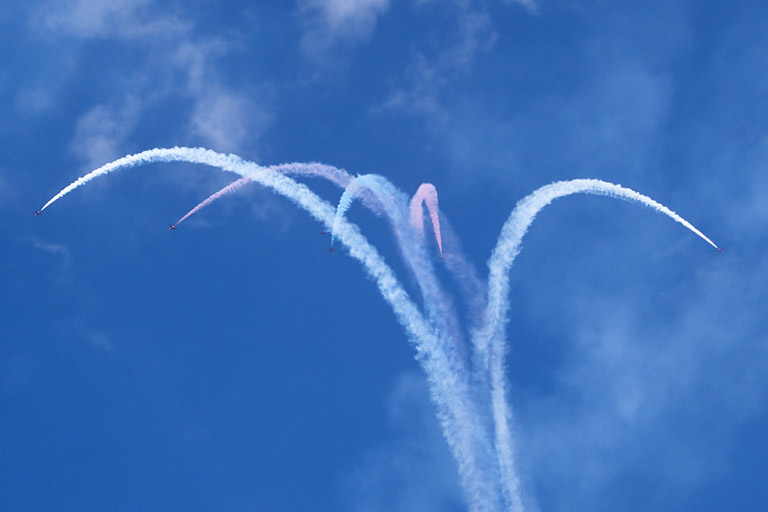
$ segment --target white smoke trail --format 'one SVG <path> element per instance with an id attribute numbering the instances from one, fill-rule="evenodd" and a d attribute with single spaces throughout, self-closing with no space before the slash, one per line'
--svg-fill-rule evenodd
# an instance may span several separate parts
<path id="1" fill-rule="evenodd" d="M 445 353 L 446 360 L 453 365 L 449 372 L 459 376 L 462 388 L 454 390 L 457 399 L 463 403 L 462 410 L 473 410 L 462 418 L 466 423 L 462 428 L 468 432 L 474 432 L 475 451 L 479 450 L 488 453 L 492 450 L 491 434 L 485 427 L 490 419 L 490 408 L 485 412 L 486 395 L 479 390 L 487 387 L 488 380 L 486 375 L 475 372 L 470 375 L 467 369 L 469 361 L 459 321 L 449 297 L 444 293 L 436 277 L 428 256 L 420 246 L 423 242 L 422 203 L 430 192 L 433 199 L 428 205 L 438 241 L 440 230 L 437 215 L 437 194 L 432 185 L 423 185 L 410 201 L 411 225 L 420 236 L 414 239 L 408 225 L 404 221 L 405 195 L 383 177 L 376 175 L 363 175 L 354 180 L 344 171 L 327 166 L 283 164 L 268 167 L 269 169 L 286 174 L 297 174 L 323 177 L 337 184 L 347 182 L 335 219 L 340 218 L 351 205 L 353 199 L 361 199 L 369 209 L 380 215 L 386 215 L 391 224 L 403 256 L 418 283 L 430 321 L 441 339 L 440 346 Z M 454 237 L 456 251 L 452 251 L 445 263 L 469 298 L 468 303 L 475 322 L 482 318 L 485 293 L 483 286 L 469 264 L 461 257 L 458 239 Z M 250 181 L 249 177 L 244 177 L 214 193 L 202 201 L 178 221 L 177 225 L 202 208 L 240 188 Z M 493 456 L 493 463 L 484 472 L 496 475 L 489 481 L 498 481 L 498 469 L 492 466 L 496 463 Z M 478 421 L 481 415 L 479 407 L 483 407 L 482 413 L 487 415 L 487 421 Z"/>
<path id="2" fill-rule="evenodd" d="M 331 231 L 331 246 L 333 246 L 335 238 L 336 227 L 359 194 L 366 189 L 373 190 L 375 187 L 375 183 L 371 181 L 375 175 L 367 174 L 365 175 L 359 175 L 351 180 L 345 188 L 337 207 Z"/>
<path id="3" fill-rule="evenodd" d="M 717 249 L 713 242 L 687 221 L 668 208 L 648 197 L 625 187 L 595 179 L 578 179 L 553 183 L 540 188 L 519 202 L 503 227 L 496 247 L 489 260 L 488 300 L 483 329 L 477 333 L 475 345 L 479 351 L 477 360 L 489 372 L 491 383 L 491 397 L 496 430 L 496 448 L 503 479 L 502 484 L 507 504 L 513 510 L 522 512 L 523 508 L 520 498 L 519 480 L 515 466 L 515 451 L 510 430 L 511 414 L 507 404 L 504 375 L 504 362 L 507 351 L 504 332 L 509 310 L 509 270 L 520 251 L 521 241 L 538 212 L 557 198 L 577 193 L 604 195 L 628 201 L 640 203 L 666 215 L 687 228 Z"/>
<path id="4" fill-rule="evenodd" d="M 463 344 L 461 331 L 452 303 L 442 289 L 436 277 L 431 261 L 420 240 L 416 238 L 406 215 L 407 205 L 407 197 L 388 180 L 384 176 L 373 174 L 360 175 L 351 182 L 344 191 L 338 204 L 335 219 L 341 219 L 350 207 L 354 199 L 361 197 L 367 197 L 379 205 L 381 214 L 386 215 L 391 225 L 404 259 L 413 273 L 419 285 L 425 307 L 430 315 L 431 323 L 454 337 L 453 345 L 464 355 L 466 350 Z M 466 372 L 465 364 L 461 364 L 461 372 Z"/>
<path id="5" fill-rule="evenodd" d="M 264 168 L 288 175 L 321 176 L 343 188 L 350 182 L 351 176 L 344 170 L 323 164 L 313 162 L 308 164 L 302 163 L 292 163 L 273 165 Z M 194 214 L 221 198 L 237 191 L 252 181 L 249 176 L 244 176 L 211 195 L 197 205 L 177 221 L 173 226 L 177 226 Z M 367 204 L 367 206 L 375 212 L 379 213 L 375 205 Z"/>
<path id="6" fill-rule="evenodd" d="M 446 267 L 460 286 L 469 310 L 470 325 L 474 331 L 482 318 L 485 307 L 485 283 L 478 276 L 476 269 L 464 257 L 460 241 L 453 231 L 446 217 L 442 214 L 444 227 L 442 229 L 451 240 L 451 250 L 444 256 L 441 243 L 439 247 Z M 290 163 L 268 166 L 269 169 L 288 175 L 295 175 L 324 178 L 345 190 L 353 178 L 347 171 L 335 167 L 317 163 L 302 164 Z M 247 177 L 243 177 L 214 193 L 202 201 L 180 219 L 174 226 L 177 226 L 192 215 L 221 198 L 240 189 L 251 180 Z M 385 212 L 379 199 L 367 189 L 358 187 L 354 198 L 360 201 L 371 211 L 379 216 L 387 214 L 394 228 L 395 224 L 391 211 Z M 436 217 L 437 209 L 437 202 L 435 197 L 434 207 L 430 212 L 434 226 L 438 225 L 436 233 L 441 229 Z M 402 231 L 397 227 L 395 233 L 401 243 L 401 250 L 407 260 L 409 251 L 403 248 Z M 411 224 L 414 224 L 414 203 L 419 195 L 418 190 L 411 200 Z M 387 181 L 396 195 L 401 196 L 402 192 Z M 435 282 L 434 273 L 431 269 L 426 275 Z M 423 234 L 423 225 L 417 225 L 417 232 Z M 418 202 L 416 210 L 421 214 L 421 201 Z M 416 263 L 408 260 L 407 262 L 411 267 Z M 426 185 L 434 189 L 433 185 L 423 184 L 420 190 Z M 444 301 L 448 298 L 440 291 Z M 457 322 L 455 314 L 451 318 Z"/>
<path id="7" fill-rule="evenodd" d="M 461 385 L 457 375 L 450 371 L 452 364 L 446 358 L 434 329 L 424 318 L 397 280 L 393 272 L 374 248 L 367 241 L 356 226 L 341 219 L 336 226 L 336 233 L 340 241 L 348 247 L 351 255 L 362 263 L 368 274 L 376 283 L 382 295 L 393 309 L 398 320 L 405 328 L 416 351 L 416 357 L 426 372 L 432 396 L 444 434 L 458 464 L 459 476 L 473 512 L 496 511 L 500 501 L 494 484 L 485 473 L 481 459 L 485 454 L 474 449 L 473 433 L 463 428 L 473 418 L 466 418 L 465 404 L 456 400 L 454 392 Z M 174 147 L 169 149 L 153 149 L 118 159 L 91 172 L 64 188 L 45 204 L 41 211 L 70 192 L 95 178 L 117 170 L 157 162 L 178 161 L 208 165 L 239 174 L 270 188 L 289 199 L 320 221 L 328 223 L 336 217 L 333 208 L 306 187 L 275 171 L 243 160 L 235 155 L 225 155 L 201 148 Z"/>
<path id="8" fill-rule="evenodd" d="M 492 452 L 492 443 L 485 429 L 480 406 L 473 398 L 483 398 L 471 389 L 473 375 L 467 369 L 466 351 L 455 311 L 451 302 L 443 291 L 437 279 L 428 254 L 410 224 L 410 207 L 406 196 L 384 177 L 376 174 L 360 175 L 352 181 L 342 195 L 337 208 L 336 219 L 342 219 L 344 212 L 348 210 L 355 198 L 367 191 L 371 192 L 391 223 L 404 259 L 413 273 L 419 286 L 430 321 L 435 328 L 436 334 L 442 341 L 440 346 L 444 353 L 446 362 L 450 365 L 449 372 L 457 377 L 453 391 L 456 397 L 462 404 L 461 408 L 463 421 L 474 422 L 474 426 L 467 423 L 466 430 L 473 433 L 473 442 L 477 451 L 487 453 Z M 498 469 L 489 464 L 483 471 L 498 476 Z"/>
<path id="9" fill-rule="evenodd" d="M 336 218 L 340 218 L 351 205 L 353 199 L 359 199 L 372 211 L 378 215 L 386 215 L 391 223 L 404 259 L 414 274 L 421 290 L 425 306 L 430 314 L 430 321 L 440 329 L 454 335 L 453 341 L 461 353 L 458 358 L 466 359 L 466 350 L 457 316 L 448 297 L 442 290 L 426 255 L 416 248 L 417 242 L 408 235 L 409 228 L 403 221 L 403 208 L 405 195 L 381 175 L 364 175 L 355 180 L 345 171 L 326 165 L 314 164 L 277 164 L 266 168 L 287 175 L 320 176 L 338 185 L 348 183 L 337 208 Z M 483 308 L 478 308 L 477 303 L 484 303 L 485 292 L 480 290 L 480 282 L 469 265 L 458 252 L 454 251 L 445 263 L 466 294 L 470 289 L 468 304 L 475 314 L 473 318 L 481 318 Z M 422 219 L 421 207 L 425 194 L 435 196 L 428 206 L 433 221 L 438 242 L 440 230 L 437 215 L 437 195 L 432 184 L 424 184 L 410 201 L 411 223 L 413 228 L 415 218 Z M 250 182 L 250 178 L 246 176 L 239 179 L 207 197 L 177 221 L 173 226 L 177 226 L 192 215 L 221 198 L 237 191 Z M 423 237 L 423 225 L 415 224 L 416 232 L 420 233 L 419 242 Z M 454 237 L 455 247 L 459 247 L 458 239 Z"/>

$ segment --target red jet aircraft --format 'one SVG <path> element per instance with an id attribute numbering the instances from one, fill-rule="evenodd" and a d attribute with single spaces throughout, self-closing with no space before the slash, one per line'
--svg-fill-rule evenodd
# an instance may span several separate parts
<path id="1" fill-rule="evenodd" d="M 37 210 L 35 213 L 35 216 L 37 216 L 41 214 L 42 212 L 41 210 Z"/>
<path id="2" fill-rule="evenodd" d="M 176 226 L 177 225 L 174 224 L 170 225 L 169 230 L 169 231 L 172 230 L 176 230 Z"/>

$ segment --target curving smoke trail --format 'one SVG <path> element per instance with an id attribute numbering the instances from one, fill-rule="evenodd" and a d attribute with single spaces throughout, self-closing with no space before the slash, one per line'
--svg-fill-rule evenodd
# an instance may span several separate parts
<path id="1" fill-rule="evenodd" d="M 447 269 L 458 283 L 469 311 L 468 317 L 472 328 L 477 329 L 475 323 L 479 322 L 485 307 L 485 283 L 478 275 L 474 266 L 464 257 L 460 242 L 445 217 L 439 220 L 436 200 L 432 219 L 441 256 Z M 283 174 L 323 178 L 343 189 L 354 179 L 346 170 L 323 164 L 311 163 L 309 164 L 281 164 L 267 167 Z M 181 222 L 217 200 L 238 190 L 251 180 L 247 177 L 243 177 L 206 198 L 181 218 L 174 226 L 178 226 Z M 360 200 L 369 210 L 378 215 L 385 215 L 381 204 L 376 198 L 358 191 Z M 451 239 L 452 250 L 446 255 L 442 250 L 442 236 L 441 231 Z M 411 200 L 411 224 L 415 225 L 414 220 L 414 196 Z M 421 218 L 421 207 L 420 202 L 417 209 L 420 220 Z M 418 222 L 419 228 L 423 234 L 423 222 Z M 401 250 L 406 258 L 405 250 L 401 246 Z"/>
<path id="2" fill-rule="evenodd" d="M 336 219 L 333 208 L 303 185 L 273 170 L 245 161 L 234 155 L 225 155 L 201 148 L 174 147 L 169 149 L 155 149 L 124 157 L 107 164 L 85 175 L 63 189 L 48 201 L 40 211 L 77 188 L 100 176 L 122 169 L 158 162 L 180 161 L 207 165 L 247 177 L 268 187 L 291 200 L 318 220 L 327 223 L 334 219 L 336 236 L 349 248 L 350 255 L 361 262 L 369 275 L 376 283 L 382 295 L 393 309 L 398 320 L 405 328 L 416 351 L 416 358 L 425 370 L 431 394 L 444 435 L 456 459 L 460 478 L 472 511 L 498 511 L 500 500 L 496 486 L 487 474 L 482 460 L 489 453 L 476 447 L 473 433 L 463 428 L 471 419 L 463 405 L 455 396 L 453 391 L 459 387 L 459 377 L 450 371 L 452 365 L 440 347 L 441 343 L 432 325 L 426 321 L 398 281 L 391 269 L 355 226 L 342 219 Z"/>
<path id="3" fill-rule="evenodd" d="M 463 359 L 466 355 L 461 332 L 452 302 L 444 292 L 437 279 L 431 261 L 422 244 L 415 237 L 406 218 L 407 200 L 406 196 L 384 177 L 376 174 L 357 175 L 345 189 L 337 206 L 336 219 L 342 219 L 356 197 L 360 197 L 375 201 L 389 220 L 403 256 L 418 284 L 431 322 L 440 330 L 445 331 L 445 335 L 454 338 L 450 341 L 461 353 L 455 357 Z M 466 374 L 466 364 L 461 364 L 461 371 Z"/>
<path id="4" fill-rule="evenodd" d="M 504 360 L 507 350 L 504 331 L 508 318 L 509 270 L 520 250 L 522 238 L 540 210 L 557 198 L 576 193 L 598 194 L 643 204 L 677 221 L 715 247 L 714 243 L 679 215 L 646 196 L 621 186 L 597 180 L 577 180 L 554 183 L 541 188 L 519 202 L 503 227 L 498 243 L 488 263 L 490 269 L 486 303 L 478 298 L 476 307 L 485 304 L 480 327 L 473 331 L 473 371 L 484 378 L 473 380 L 461 355 L 456 315 L 449 300 L 441 289 L 428 256 L 409 220 L 407 198 L 388 181 L 379 175 L 367 175 L 351 178 L 345 171 L 318 163 L 303 164 L 295 163 L 264 167 L 245 161 L 234 155 L 224 155 L 200 148 L 155 149 L 122 158 L 105 165 L 70 184 L 48 201 L 40 211 L 78 187 L 97 177 L 121 169 L 157 162 L 181 161 L 208 165 L 239 174 L 242 178 L 209 197 L 181 219 L 179 223 L 194 212 L 251 181 L 259 182 L 286 197 L 321 221 L 333 225 L 333 235 L 349 248 L 351 255 L 360 261 L 405 329 L 416 351 L 416 358 L 425 370 L 444 435 L 457 461 L 459 476 L 472 511 L 494 511 L 503 508 L 509 511 L 520 512 L 524 510 L 515 463 L 515 450 L 511 429 L 511 411 L 507 402 L 504 375 Z M 343 217 L 355 199 L 360 199 L 387 216 L 393 226 L 401 250 L 419 285 L 427 315 L 426 319 L 400 284 L 391 269 L 355 226 Z M 336 210 L 303 185 L 288 178 L 286 174 L 324 177 L 346 188 Z M 467 275 L 470 293 L 478 294 L 483 285 L 466 262 L 456 259 Z M 492 420 L 492 435 L 486 427 L 485 405 Z M 423 214 L 418 200 L 419 224 L 423 231 Z M 434 193 L 435 215 L 430 214 L 435 225 L 437 217 L 437 197 Z M 449 225 L 444 223 L 444 233 L 453 239 Z M 457 239 L 445 257 L 450 261 Z M 440 234 L 436 227 L 435 232 L 442 253 Z M 425 190 L 428 209 L 430 190 Z M 414 198 L 410 210 L 412 222 Z"/>
<path id="5" fill-rule="evenodd" d="M 346 187 L 352 178 L 347 172 L 341 169 L 323 164 L 312 162 L 310 163 L 291 163 L 268 166 L 262 168 L 278 172 L 287 175 L 320 176 L 343 188 Z M 226 186 L 208 197 L 197 205 L 176 222 L 173 226 L 177 226 L 182 222 L 192 215 L 221 198 L 237 191 L 249 183 L 253 181 L 249 176 L 243 176 L 234 182 Z M 373 210 L 378 212 L 375 205 L 371 205 L 369 200 L 367 206 Z"/>
<path id="6" fill-rule="evenodd" d="M 173 226 L 177 226 L 189 217 L 201 209 L 209 205 L 222 197 L 233 193 L 240 189 L 252 181 L 248 176 L 244 176 L 210 196 L 196 206 L 177 221 Z"/>
<path id="7" fill-rule="evenodd" d="M 462 398 L 463 409 L 472 409 L 476 418 L 481 412 L 470 398 L 473 394 L 470 374 L 467 369 L 467 355 L 457 315 L 451 302 L 441 288 L 427 256 L 421 248 L 422 244 L 409 238 L 410 231 L 403 212 L 406 200 L 402 193 L 384 177 L 372 174 L 364 175 L 353 178 L 345 171 L 321 164 L 280 164 L 267 168 L 281 173 L 323 177 L 336 184 L 348 183 L 340 200 L 335 219 L 341 218 L 350 207 L 354 199 L 361 199 L 368 208 L 380 215 L 386 215 L 391 224 L 403 256 L 418 283 L 430 321 L 442 339 L 441 347 L 446 353 L 446 359 L 452 365 L 451 372 L 461 377 L 461 388 L 453 391 Z M 457 249 L 448 255 L 446 265 L 458 282 L 468 299 L 471 318 L 481 318 L 484 307 L 484 283 L 478 278 L 474 269 L 463 257 Z M 418 218 L 423 237 L 423 227 L 421 207 L 424 195 L 431 196 L 428 204 L 436 230 L 438 245 L 440 229 L 437 213 L 436 192 L 432 184 L 424 184 L 410 202 L 410 223 L 414 226 L 414 218 Z M 206 198 L 185 215 L 176 225 L 205 206 L 239 189 L 251 180 L 247 177 L 243 177 Z M 481 432 L 475 427 L 474 443 L 487 452 L 492 451 L 488 432 Z M 475 372 L 471 377 L 476 382 L 487 383 L 487 376 Z M 473 431 L 471 418 L 464 415 L 464 421 L 471 423 L 463 428 Z M 458 248 L 459 242 L 448 228 L 455 241 L 453 247 Z M 498 471 L 486 468 L 486 473 Z"/>
<path id="8" fill-rule="evenodd" d="M 387 216 L 399 243 L 402 254 L 419 283 L 425 306 L 434 314 L 442 313 L 443 320 L 437 324 L 449 327 L 448 331 L 454 333 L 457 345 L 461 345 L 461 329 L 452 304 L 437 282 L 434 272 L 424 255 L 413 249 L 410 243 L 403 239 L 408 227 L 402 223 L 401 207 L 394 204 L 404 203 L 403 194 L 387 180 L 377 174 L 377 179 L 369 183 L 370 188 L 356 186 L 354 198 L 359 200 L 374 214 Z M 435 201 L 430 201 L 433 226 L 445 266 L 457 282 L 465 299 L 470 327 L 475 331 L 485 309 L 485 282 L 479 277 L 475 268 L 463 255 L 460 242 L 446 218 L 439 220 L 434 186 L 424 183 L 410 201 L 411 224 L 423 234 L 421 203 L 417 196 L 431 195 L 435 197 Z M 345 190 L 354 179 L 347 171 L 323 164 L 312 163 L 308 164 L 284 164 L 272 165 L 267 168 L 285 174 L 324 178 Z M 181 218 L 174 226 L 215 201 L 239 189 L 251 180 L 247 177 L 243 177 L 206 198 Z M 452 241 L 452 249 L 447 255 L 442 253 L 441 222 L 443 231 Z M 474 379 L 479 382 L 488 380 L 475 371 Z M 387 202 L 389 206 L 384 206 L 382 202 Z M 462 345 L 462 353 L 466 350 Z"/>
<path id="9" fill-rule="evenodd" d="M 423 223 L 422 203 L 426 204 L 432 223 L 435 236 L 441 257 L 443 257 L 442 242 L 440 228 L 438 201 L 437 192 L 433 184 L 428 183 L 422 183 L 410 201 L 411 225 L 422 238 L 424 234 Z"/>
<path id="10" fill-rule="evenodd" d="M 338 224 L 352 204 L 355 199 L 367 189 L 371 190 L 375 189 L 376 185 L 372 174 L 359 175 L 351 180 L 345 188 L 343 193 L 339 201 L 331 230 L 331 247 L 333 246 L 335 238 L 335 234 Z"/>
<path id="11" fill-rule="evenodd" d="M 488 299 L 483 328 L 476 334 L 477 359 L 482 367 L 486 369 L 490 377 L 492 407 L 496 432 L 496 448 L 507 503 L 514 510 L 523 510 L 522 504 L 519 500 L 519 481 L 515 467 L 515 451 L 510 430 L 511 414 L 507 404 L 504 374 L 504 362 L 507 352 L 504 329 L 508 320 L 509 304 L 509 271 L 520 250 L 522 238 L 540 210 L 558 198 L 577 193 L 603 195 L 627 201 L 640 203 L 661 213 L 681 224 L 717 249 L 717 245 L 687 221 L 673 211 L 649 197 L 622 186 L 594 179 L 578 179 L 556 182 L 542 187 L 518 202 L 502 229 L 497 245 L 489 260 Z"/>
<path id="12" fill-rule="evenodd" d="M 405 201 L 401 192 L 382 176 L 374 175 L 367 187 L 356 184 L 353 193 L 350 184 L 355 180 L 345 171 L 328 165 L 311 163 L 313 164 L 283 164 L 273 165 L 265 168 L 288 175 L 298 175 L 324 178 L 350 192 L 345 200 L 344 210 L 348 209 L 354 199 L 360 199 L 368 209 L 378 215 L 386 215 L 391 223 L 402 253 L 419 284 L 425 305 L 431 312 L 442 311 L 442 319 L 437 325 L 448 326 L 456 339 L 456 345 L 462 345 L 461 330 L 452 304 L 437 282 L 431 265 L 425 260 L 426 256 L 413 249 L 412 241 L 403 240 L 408 227 L 402 221 L 402 205 Z M 445 260 L 445 265 L 457 281 L 466 299 L 470 312 L 470 318 L 476 319 L 481 317 L 484 306 L 485 285 L 478 277 L 475 269 L 463 256 L 459 248 L 460 244 L 448 225 L 446 225 L 456 248 Z M 228 185 L 207 197 L 181 218 L 174 226 L 178 226 L 184 220 L 217 200 L 238 190 L 252 180 L 246 176 Z M 411 222 L 413 226 L 414 209 L 421 215 L 421 201 L 411 199 Z M 440 229 L 439 220 L 435 214 L 437 233 Z M 434 188 L 430 183 L 419 188 Z M 463 345 L 460 350 L 465 351 Z"/>

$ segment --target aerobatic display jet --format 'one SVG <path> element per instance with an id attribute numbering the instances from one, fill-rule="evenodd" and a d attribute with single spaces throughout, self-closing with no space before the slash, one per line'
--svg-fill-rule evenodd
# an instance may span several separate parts
<path id="1" fill-rule="evenodd" d="M 174 224 L 170 225 L 169 230 L 169 231 L 172 230 L 176 230 L 176 226 L 177 225 Z"/>
<path id="2" fill-rule="evenodd" d="M 37 216 L 41 214 L 42 212 L 41 210 L 37 210 L 35 213 L 35 216 Z"/>
<path id="3" fill-rule="evenodd" d="M 319 233 L 322 235 L 324 235 L 328 233 L 325 229 L 324 227 Z"/>
<path id="4" fill-rule="evenodd" d="M 718 247 L 717 250 L 722 253 L 724 253 L 724 250 L 723 249 Z"/>
<path id="5" fill-rule="evenodd" d="M 327 250 L 332 253 L 333 251 L 334 253 L 334 247 L 333 249 L 332 247 Z"/>

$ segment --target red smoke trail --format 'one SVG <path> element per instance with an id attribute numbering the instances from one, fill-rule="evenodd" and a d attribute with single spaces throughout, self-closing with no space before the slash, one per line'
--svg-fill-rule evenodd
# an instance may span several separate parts
<path id="1" fill-rule="evenodd" d="M 288 176 L 292 175 L 324 178 L 342 188 L 346 188 L 353 178 L 347 171 L 328 165 L 313 162 L 308 164 L 302 163 L 288 163 L 259 168 L 259 172 L 263 170 L 271 170 Z M 253 180 L 248 175 L 241 178 L 206 198 L 181 218 L 174 226 L 180 223 L 203 208 L 210 205 L 217 200 L 238 190 Z M 382 207 L 368 191 L 363 191 L 359 198 L 369 209 L 378 215 L 382 214 Z"/>
<path id="2" fill-rule="evenodd" d="M 423 236 L 423 222 L 422 203 L 426 204 L 433 226 L 433 228 L 441 257 L 443 256 L 439 217 L 438 214 L 438 201 L 436 189 L 431 183 L 424 183 L 417 190 L 410 202 L 411 224 L 419 235 Z"/>
<path id="3" fill-rule="evenodd" d="M 176 222 L 173 226 L 177 226 L 186 219 L 201 209 L 209 205 L 221 197 L 233 193 L 252 181 L 248 176 L 239 179 L 215 193 L 210 196 L 196 206 Z"/>

